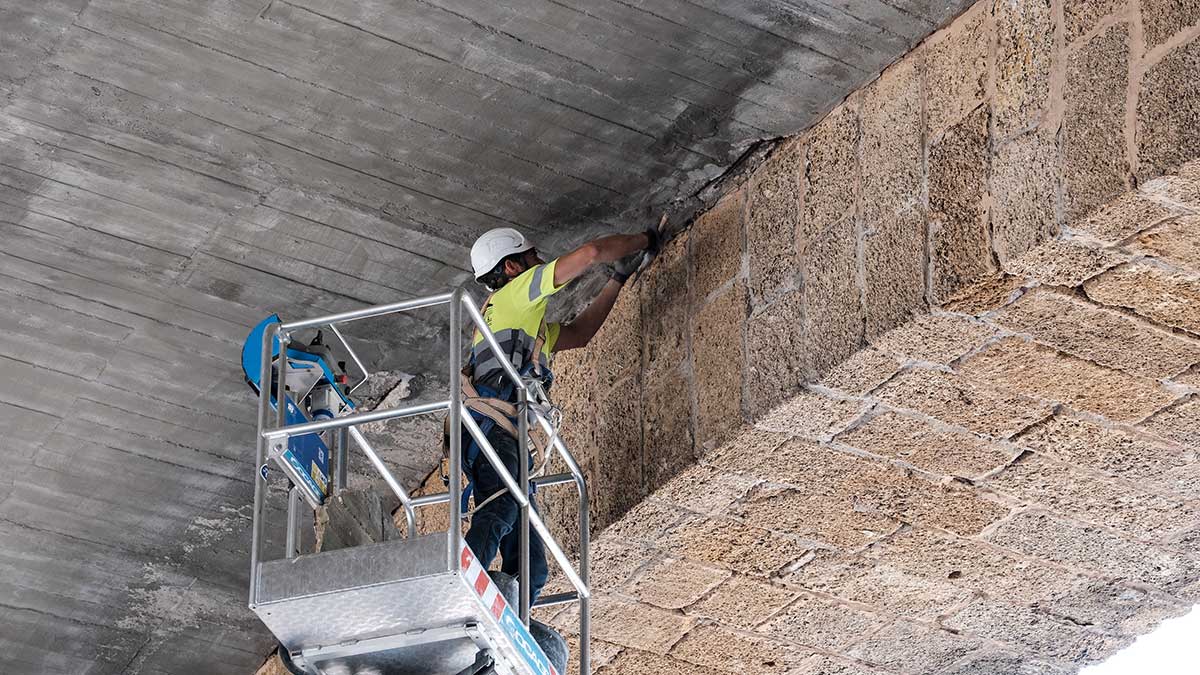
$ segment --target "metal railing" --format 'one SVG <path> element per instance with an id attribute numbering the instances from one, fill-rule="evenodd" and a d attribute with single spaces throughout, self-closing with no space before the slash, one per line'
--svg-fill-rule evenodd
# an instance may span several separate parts
<path id="1" fill-rule="evenodd" d="M 315 318 L 271 325 L 264 331 L 261 363 L 251 557 L 250 604 L 255 605 L 263 536 L 266 478 L 257 468 L 286 449 L 289 437 L 335 430 L 335 491 L 345 488 L 346 449 L 352 439 L 400 501 L 405 514 L 409 538 L 416 533 L 416 508 L 449 503 L 450 523 L 447 533 L 447 571 L 460 571 L 459 543 L 462 536 L 462 428 L 466 428 L 519 507 L 520 618 L 527 627 L 530 619 L 530 526 L 537 532 L 575 590 L 541 597 L 533 607 L 578 602 L 580 606 L 579 661 L 582 674 L 590 672 L 589 510 L 587 485 L 583 472 L 550 421 L 528 403 L 531 392 L 509 359 L 500 359 L 506 377 L 513 382 L 518 397 L 520 462 L 518 478 L 511 475 L 463 402 L 459 376 L 462 369 L 462 310 L 496 354 L 504 353 L 471 296 L 461 288 L 451 292 Z M 349 350 L 357 366 L 366 374 L 366 370 L 337 329 L 338 324 L 449 304 L 450 342 L 449 356 L 450 396 L 447 400 L 390 409 L 351 413 L 330 419 L 291 425 L 284 423 L 285 405 L 277 405 L 273 426 L 270 413 L 273 344 L 287 345 L 294 331 L 328 326 Z M 362 424 L 445 411 L 449 414 L 449 483 L 448 492 L 411 498 L 358 428 Z M 579 544 L 579 568 L 578 572 L 531 504 L 529 486 L 547 487 L 574 483 L 578 494 Z M 551 450 L 558 452 L 569 472 L 530 479 L 528 425 L 532 417 L 551 439 Z M 293 485 L 288 496 L 287 558 L 297 556 L 300 500 Z M 275 401 L 286 402 L 286 352 L 281 347 Z"/>

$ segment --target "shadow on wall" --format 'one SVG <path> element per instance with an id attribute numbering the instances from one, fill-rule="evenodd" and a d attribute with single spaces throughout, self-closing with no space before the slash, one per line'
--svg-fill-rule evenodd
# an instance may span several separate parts
<path id="1" fill-rule="evenodd" d="M 1122 5 L 1103 17 L 1072 10 L 1058 18 L 1048 2 L 981 2 L 856 92 L 809 131 L 780 144 L 767 161 L 669 245 L 638 283 L 627 286 L 603 331 L 587 349 L 559 356 L 555 399 L 565 409 L 565 436 L 591 477 L 594 528 L 602 528 L 747 421 L 756 419 L 880 335 L 944 300 L 973 280 L 996 272 L 1099 205 L 1200 154 L 1200 87 L 1193 76 L 1200 66 L 1200 16 L 1184 17 L 1150 3 Z M 543 507 L 562 533 L 572 530 L 573 501 L 547 493 Z"/>

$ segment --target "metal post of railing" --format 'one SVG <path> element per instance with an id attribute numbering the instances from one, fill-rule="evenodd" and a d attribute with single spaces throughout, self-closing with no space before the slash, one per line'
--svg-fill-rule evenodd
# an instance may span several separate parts
<path id="1" fill-rule="evenodd" d="M 268 427 L 270 415 L 270 388 L 272 367 L 271 363 L 272 347 L 278 333 L 279 324 L 273 324 L 264 329 L 264 338 L 260 353 L 259 394 L 257 423 L 258 429 L 254 470 L 254 501 L 253 505 L 249 604 L 252 608 L 256 603 L 258 568 L 264 522 L 264 505 L 266 493 L 266 478 L 260 469 L 267 463 L 267 439 L 261 434 Z"/>
<path id="2" fill-rule="evenodd" d="M 334 483 L 335 489 L 335 493 L 339 493 L 345 489 L 347 484 L 348 458 L 347 448 L 348 444 L 348 432 L 346 428 L 336 430 L 335 435 L 336 454 L 335 479 Z"/>
<path id="3" fill-rule="evenodd" d="M 389 487 L 400 501 L 405 513 L 407 525 L 406 538 L 416 537 L 415 510 L 412 500 L 405 489 L 401 486 L 370 443 L 357 427 L 350 427 L 348 432 L 350 436 L 368 458 Z"/>
<path id="4" fill-rule="evenodd" d="M 294 484 L 289 487 L 288 496 L 286 546 L 286 559 L 296 558 L 299 550 L 300 528 L 300 513 L 301 499 L 298 488 Z"/>
<path id="5" fill-rule="evenodd" d="M 530 523 L 529 518 L 530 502 L 528 499 L 520 509 L 519 550 L 519 616 L 524 625 L 528 628 L 530 617 L 530 601 L 531 595 L 530 572 Z M 523 388 L 518 388 L 517 412 L 519 416 L 518 425 L 518 463 L 519 487 L 524 495 L 529 496 L 529 445 L 528 392 Z M 532 358 L 537 358 L 536 353 Z"/>
<path id="6" fill-rule="evenodd" d="M 462 288 L 456 288 L 453 292 L 450 303 L 449 370 L 450 403 L 448 416 L 449 434 L 449 482 L 448 487 L 450 520 L 448 532 L 448 570 L 457 572 L 460 568 L 459 544 L 462 536 L 461 508 L 462 439 L 462 393 L 460 381 L 462 366 L 461 337 L 463 301 L 465 293 Z"/>

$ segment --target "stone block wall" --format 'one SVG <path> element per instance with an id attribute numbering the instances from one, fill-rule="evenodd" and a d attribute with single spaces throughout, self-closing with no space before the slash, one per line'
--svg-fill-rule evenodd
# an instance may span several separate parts
<path id="1" fill-rule="evenodd" d="M 1159 0 L 984 0 L 933 35 L 805 132 L 781 142 L 766 161 L 670 245 L 638 281 L 628 285 L 604 330 L 588 348 L 559 355 L 554 396 L 566 412 L 566 437 L 592 479 L 592 527 L 601 529 L 750 420 L 754 421 L 887 332 L 984 276 L 1010 267 L 1037 245 L 1083 220 L 1093 210 L 1153 177 L 1170 172 L 1200 152 L 1200 4 Z M 542 496 L 545 511 L 562 532 L 574 531 L 575 497 L 558 489 Z"/>

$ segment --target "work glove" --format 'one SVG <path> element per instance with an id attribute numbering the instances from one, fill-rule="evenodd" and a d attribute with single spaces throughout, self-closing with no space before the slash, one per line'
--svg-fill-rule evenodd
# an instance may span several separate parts
<path id="1" fill-rule="evenodd" d="M 621 259 L 614 263 L 610 278 L 622 284 L 623 284 L 634 274 L 640 270 L 644 263 L 646 258 L 646 251 L 637 251 Z"/>

